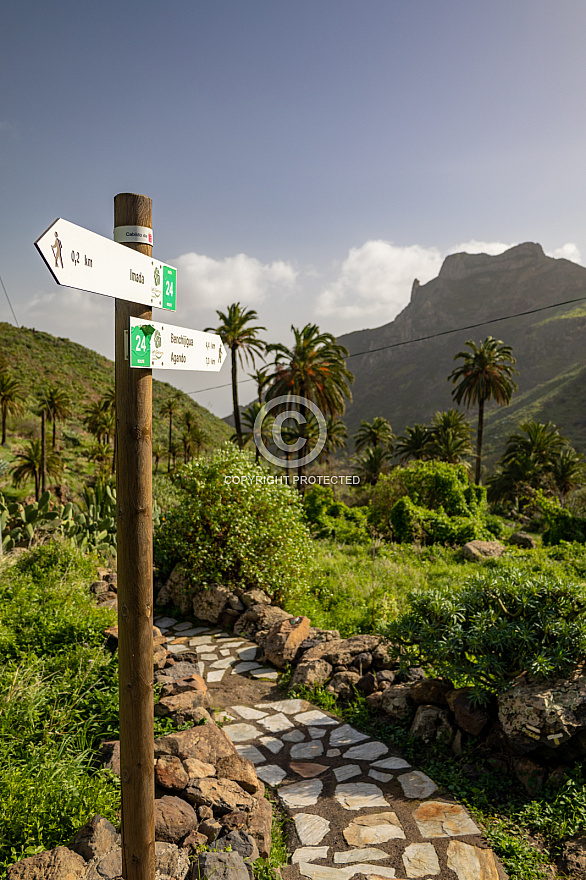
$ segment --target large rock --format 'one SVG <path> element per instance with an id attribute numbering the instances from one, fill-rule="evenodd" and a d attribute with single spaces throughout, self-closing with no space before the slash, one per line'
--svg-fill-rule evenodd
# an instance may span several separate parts
<path id="1" fill-rule="evenodd" d="M 523 531 L 519 531 L 512 534 L 509 538 L 509 543 L 525 549 L 535 549 L 537 545 L 536 540 L 529 534 Z"/>
<path id="2" fill-rule="evenodd" d="M 108 820 L 97 814 L 73 836 L 68 848 L 83 857 L 87 861 L 103 854 L 120 844 L 120 836 L 113 825 Z"/>
<path id="3" fill-rule="evenodd" d="M 266 660 L 279 669 L 284 669 L 294 659 L 301 644 L 308 636 L 310 624 L 309 618 L 304 616 L 300 617 L 289 618 L 275 624 L 269 631 L 264 641 L 264 653 Z"/>
<path id="4" fill-rule="evenodd" d="M 199 666 L 191 662 L 182 660 L 155 673 L 154 678 L 156 683 L 165 685 L 176 681 L 199 676 Z"/>
<path id="5" fill-rule="evenodd" d="M 527 757 L 517 757 L 512 762 L 512 767 L 516 777 L 531 797 L 535 797 L 542 789 L 545 781 L 546 771 L 540 764 Z"/>
<path id="6" fill-rule="evenodd" d="M 168 842 L 155 841 L 155 880 L 184 880 L 188 873 L 190 865 L 188 851 Z M 119 846 L 106 854 L 91 861 L 87 867 L 87 872 L 83 880 L 118 880 L 122 874 L 122 853 Z"/>
<path id="7" fill-rule="evenodd" d="M 401 648 L 389 642 L 381 640 L 381 642 L 372 650 L 373 664 L 376 669 L 383 670 L 387 670 L 397 666 L 401 652 Z"/>
<path id="8" fill-rule="evenodd" d="M 216 775 L 218 779 L 227 779 L 237 783 L 243 790 L 250 794 L 256 794 L 262 787 L 255 770 L 254 765 L 250 760 L 239 755 L 230 755 L 218 759 L 216 766 Z"/>
<path id="9" fill-rule="evenodd" d="M 122 876 L 122 852 L 120 846 L 118 846 L 106 853 L 93 859 L 88 865 L 86 874 L 83 880 L 116 880 Z"/>
<path id="10" fill-rule="evenodd" d="M 188 851 L 173 844 L 161 841 L 155 842 L 155 876 L 156 880 L 184 880 L 189 870 L 190 863 Z"/>
<path id="11" fill-rule="evenodd" d="M 410 696 L 414 703 L 418 705 L 425 705 L 434 704 L 440 706 L 447 706 L 446 696 L 454 689 L 452 682 L 446 679 L 431 678 L 418 681 L 411 685 L 410 692 Z"/>
<path id="12" fill-rule="evenodd" d="M 251 864 L 259 858 L 259 851 L 256 842 L 252 836 L 243 830 L 234 829 L 224 834 L 217 840 L 212 848 L 215 851 L 237 851 L 242 857 L 246 863 Z"/>
<path id="13" fill-rule="evenodd" d="M 160 699 L 154 706 L 154 714 L 158 717 L 170 717 L 179 725 L 191 722 L 198 719 L 199 713 L 205 702 L 205 693 L 198 690 L 190 690 L 178 694 Z"/>
<path id="14" fill-rule="evenodd" d="M 175 568 L 169 577 L 165 585 L 160 589 L 155 603 L 160 606 L 169 605 L 174 605 L 180 610 L 182 615 L 187 615 L 191 613 L 193 608 L 192 597 L 192 589 L 184 573 L 179 570 L 179 568 Z"/>
<path id="15" fill-rule="evenodd" d="M 497 541 L 488 541 L 474 540 L 464 545 L 462 549 L 465 560 L 477 562 L 489 558 L 499 558 L 505 552 L 505 546 Z"/>
<path id="16" fill-rule="evenodd" d="M 424 741 L 429 743 L 437 741 L 442 741 L 451 742 L 454 732 L 450 720 L 446 711 L 437 706 L 429 705 L 420 705 L 417 710 L 410 729 L 411 735 Z"/>
<path id="17" fill-rule="evenodd" d="M 111 770 L 116 775 L 120 776 L 120 744 L 119 740 L 105 740 L 100 743 L 99 749 L 98 760 L 103 769 Z"/>
<path id="18" fill-rule="evenodd" d="M 192 805 L 199 806 L 204 805 L 212 808 L 215 818 L 236 810 L 240 810 L 251 813 L 255 805 L 254 798 L 243 790 L 237 783 L 227 779 L 219 779 L 208 777 L 202 779 L 190 781 L 185 790 L 185 796 Z"/>
<path id="19" fill-rule="evenodd" d="M 174 756 L 166 755 L 156 759 L 155 764 L 155 779 L 158 785 L 165 789 L 176 791 L 182 791 L 188 783 L 190 778 L 181 760 Z"/>
<path id="20" fill-rule="evenodd" d="M 82 856 L 67 847 L 61 846 L 55 849 L 40 853 L 15 863 L 8 868 L 6 876 L 7 880 L 75 880 L 82 877 L 86 870 L 86 862 Z"/>
<path id="21" fill-rule="evenodd" d="M 197 855 L 191 867 L 190 880 L 203 880 L 203 878 L 213 878 L 213 880 L 249 880 L 249 873 L 246 865 L 240 853 L 232 851 L 230 852 L 205 852 Z"/>
<path id="22" fill-rule="evenodd" d="M 192 604 L 193 608 L 193 612 L 197 618 L 214 624 L 218 622 L 223 613 L 230 605 L 230 601 L 232 593 L 227 587 L 218 584 L 214 584 L 204 588 L 199 588 L 194 590 Z"/>
<path id="23" fill-rule="evenodd" d="M 202 676 L 198 674 L 194 674 L 185 678 L 176 680 L 163 685 L 161 689 L 161 698 L 167 697 L 190 691 L 198 691 L 204 694 L 207 692 L 207 685 Z"/>
<path id="24" fill-rule="evenodd" d="M 272 819 L 272 810 L 270 802 L 264 796 L 259 796 L 255 798 L 255 804 L 248 822 L 248 831 L 255 840 L 262 858 L 269 858 L 271 847 Z"/>
<path id="25" fill-rule="evenodd" d="M 256 642 L 257 644 L 263 645 L 268 632 L 277 624 L 294 616 L 289 614 L 278 607 L 264 604 L 251 605 L 240 617 L 234 625 L 234 633 Z"/>
<path id="26" fill-rule="evenodd" d="M 307 662 L 303 661 L 296 667 L 290 681 L 290 688 L 303 686 L 310 687 L 319 686 L 325 683 L 332 673 L 333 669 L 331 664 L 322 659 L 315 659 Z"/>
<path id="27" fill-rule="evenodd" d="M 563 846 L 561 856 L 558 864 L 562 871 L 574 880 L 582 880 L 586 875 L 586 836 L 581 836 L 572 838 L 566 841 Z"/>
<path id="28" fill-rule="evenodd" d="M 191 805 L 181 798 L 173 796 L 164 796 L 155 800 L 155 839 L 161 841 L 178 844 L 189 832 L 197 830 L 198 822 L 197 814 Z"/>
<path id="29" fill-rule="evenodd" d="M 174 755 L 184 761 L 189 758 L 195 758 L 207 764 L 216 764 L 219 758 L 237 753 L 233 744 L 224 732 L 210 719 L 207 723 L 198 725 L 189 729 L 172 733 L 155 740 L 155 756 Z"/>
<path id="30" fill-rule="evenodd" d="M 410 695 L 410 686 L 406 684 L 398 684 L 390 687 L 382 692 L 381 701 L 381 709 L 394 720 L 403 720 L 413 714 L 414 705 Z"/>
<path id="31" fill-rule="evenodd" d="M 351 699 L 354 695 L 361 677 L 359 673 L 351 670 L 337 673 L 333 675 L 327 687 L 328 691 L 337 695 L 340 699 L 345 700 Z"/>
<path id="32" fill-rule="evenodd" d="M 467 733 L 476 736 L 480 735 L 491 719 L 490 711 L 485 707 L 476 705 L 472 697 L 472 688 L 460 688 L 449 691 L 446 696 L 447 703 L 454 714 L 457 725 Z"/>
<path id="33" fill-rule="evenodd" d="M 367 652 L 372 654 L 380 642 L 380 636 L 366 635 L 351 636 L 347 639 L 326 641 L 317 645 L 304 653 L 302 659 L 303 663 L 318 659 L 325 660 L 333 666 L 348 666 L 356 655 Z"/>
<path id="34" fill-rule="evenodd" d="M 249 608 L 255 605 L 271 605 L 271 598 L 263 591 L 259 589 L 252 589 L 241 594 L 240 598 L 245 607 Z"/>
<path id="35" fill-rule="evenodd" d="M 539 749 L 548 755 L 561 747 L 572 746 L 578 754 L 585 754 L 586 745 L 586 677 L 579 671 L 569 679 L 552 680 L 541 682 L 532 682 L 525 679 L 519 680 L 509 691 L 498 697 L 498 711 L 500 723 L 511 747 L 518 754 L 526 754 Z"/>
<path id="36" fill-rule="evenodd" d="M 164 644 L 159 645 L 155 645 L 153 652 L 153 666 L 156 671 L 162 670 L 164 668 L 167 658 L 167 650 Z"/>

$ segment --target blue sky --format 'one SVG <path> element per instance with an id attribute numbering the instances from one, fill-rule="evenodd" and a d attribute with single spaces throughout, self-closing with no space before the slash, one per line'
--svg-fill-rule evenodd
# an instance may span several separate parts
<path id="1" fill-rule="evenodd" d="M 58 215 L 110 238 L 114 195 L 123 190 L 152 196 L 155 256 L 178 267 L 178 309 L 171 322 L 198 329 L 216 323 L 215 310 L 237 300 L 256 310 L 270 340 L 288 342 L 290 326 L 313 322 L 336 334 L 387 323 L 407 304 L 414 276 L 424 282 L 435 276 L 445 255 L 456 250 L 498 251 L 521 241 L 539 241 L 550 255 L 586 260 L 585 53 L 586 5 L 580 0 L 280 0 L 145 0 L 140 4 L 65 2 L 54 4 L 22 1 L 3 4 L 0 14 L 0 165 L 2 177 L 0 272 L 20 321 L 113 355 L 113 301 L 56 286 L 32 243 Z M 229 381 L 228 366 L 219 374 L 159 374 L 189 391 Z M 225 390 L 197 394 L 194 398 L 223 416 L 230 410 L 229 393 Z M 0 298 L 0 320 L 13 320 L 6 300 Z M 241 386 L 242 399 L 253 397 L 253 385 Z"/>

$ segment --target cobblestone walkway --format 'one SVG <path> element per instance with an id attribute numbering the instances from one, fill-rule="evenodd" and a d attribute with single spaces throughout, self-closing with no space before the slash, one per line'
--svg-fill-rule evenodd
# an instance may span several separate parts
<path id="1" fill-rule="evenodd" d="M 239 753 L 254 763 L 258 777 L 275 790 L 285 810 L 293 817 L 290 838 L 291 864 L 283 868 L 283 880 L 334 880 L 398 878 L 436 878 L 443 880 L 502 880 L 507 876 L 466 810 L 428 777 L 387 746 L 300 699 L 284 699 L 274 686 L 279 673 L 256 660 L 260 650 L 255 644 L 223 632 L 159 617 L 154 621 L 167 640 L 167 649 L 179 659 L 181 654 L 196 651 L 201 675 L 207 680 L 211 705 L 222 707 L 214 713 Z M 249 687 L 243 679 L 257 680 L 258 687 Z"/>

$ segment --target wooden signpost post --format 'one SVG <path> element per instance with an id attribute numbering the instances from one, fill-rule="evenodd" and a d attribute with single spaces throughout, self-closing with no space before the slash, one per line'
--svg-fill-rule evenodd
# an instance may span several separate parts
<path id="1" fill-rule="evenodd" d="M 217 335 L 152 322 L 152 306 L 175 311 L 176 269 L 152 259 L 152 201 L 146 196 L 121 192 L 114 198 L 114 242 L 59 218 L 34 243 L 58 283 L 115 298 L 115 338 L 118 625 L 120 755 L 122 807 L 122 869 L 124 880 L 155 880 L 153 684 L 153 620 L 152 431 L 152 367 L 219 371 L 227 354 Z"/>
<path id="2" fill-rule="evenodd" d="M 129 360 L 125 359 L 125 337 L 131 318 L 152 319 L 152 308 L 116 298 L 115 309 L 115 365 L 117 452 L 116 484 L 117 492 L 117 536 L 120 763 L 121 768 L 123 875 L 126 880 L 153 880 L 155 868 L 154 797 L 153 668 L 153 595 L 152 564 L 153 542 L 152 511 L 152 371 L 148 369 L 131 369 Z M 114 198 L 114 226 L 139 226 L 152 228 L 152 201 L 146 196 L 123 193 Z M 125 246 L 151 257 L 153 246 L 143 243 L 133 243 Z"/>

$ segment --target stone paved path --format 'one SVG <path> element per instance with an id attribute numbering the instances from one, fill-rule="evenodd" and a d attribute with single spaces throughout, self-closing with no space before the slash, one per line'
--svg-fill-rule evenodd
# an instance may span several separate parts
<path id="1" fill-rule="evenodd" d="M 275 686 L 279 673 L 256 660 L 260 650 L 254 643 L 230 634 L 161 616 L 154 621 L 166 638 L 168 651 L 178 656 L 196 651 L 201 675 L 206 679 L 210 704 L 239 753 L 253 762 L 259 777 L 275 791 L 292 820 L 289 840 L 292 863 L 283 868 L 283 880 L 334 880 L 400 878 L 436 878 L 440 880 L 502 880 L 507 876 L 468 813 L 430 779 L 385 745 L 300 699 L 285 699 Z"/>

